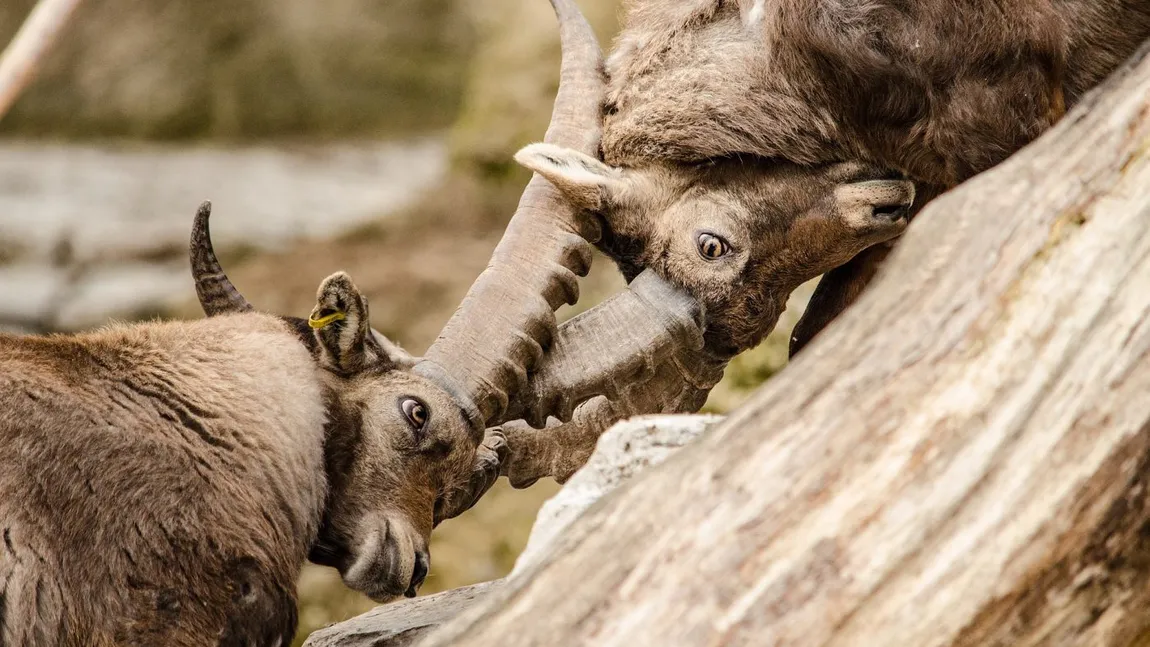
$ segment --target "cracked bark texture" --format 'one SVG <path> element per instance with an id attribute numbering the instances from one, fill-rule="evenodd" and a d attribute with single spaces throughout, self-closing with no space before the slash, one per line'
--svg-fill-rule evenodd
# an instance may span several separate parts
<path id="1" fill-rule="evenodd" d="M 1150 58 L 1146 47 L 1047 135 L 1000 166 L 940 198 L 922 212 L 869 291 L 750 402 L 715 430 L 659 467 L 604 499 L 571 527 L 550 557 L 429 637 L 422 645 L 890 645 L 917 646 L 1133 645 L 1146 639 L 1150 593 L 1150 396 Z"/>

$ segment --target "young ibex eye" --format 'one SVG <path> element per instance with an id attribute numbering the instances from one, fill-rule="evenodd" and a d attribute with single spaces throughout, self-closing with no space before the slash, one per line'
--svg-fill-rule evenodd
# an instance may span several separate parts
<path id="1" fill-rule="evenodd" d="M 710 233 L 704 232 L 697 235 L 697 248 L 700 254 L 705 258 L 711 260 L 717 259 L 727 254 L 730 250 L 729 244 L 722 238 Z"/>
<path id="2" fill-rule="evenodd" d="M 426 423 L 428 418 L 428 412 L 426 406 L 416 399 L 408 397 L 401 400 L 400 405 L 400 409 L 410 425 L 416 430 L 422 429 Z"/>

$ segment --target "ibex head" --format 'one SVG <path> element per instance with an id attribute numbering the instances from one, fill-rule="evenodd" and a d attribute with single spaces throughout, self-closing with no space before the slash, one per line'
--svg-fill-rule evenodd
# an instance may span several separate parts
<path id="1" fill-rule="evenodd" d="M 467 507 L 498 475 L 499 436 L 491 436 L 483 447 L 484 433 L 475 427 L 465 407 L 471 404 L 432 379 L 416 374 L 411 368 L 418 362 L 371 328 L 368 302 L 346 273 L 338 272 L 325 279 L 319 288 L 315 307 L 307 320 L 283 316 L 311 350 L 326 388 L 328 416 L 324 448 L 328 493 L 320 530 L 309 556 L 314 562 L 338 568 L 348 585 L 380 601 L 404 594 L 413 596 L 427 574 L 430 562 L 427 542 L 435 524 Z M 251 307 L 224 274 L 212 249 L 208 224 L 210 205 L 205 203 L 197 215 L 192 244 L 193 273 L 204 310 L 210 316 L 250 311 Z"/>
<path id="2" fill-rule="evenodd" d="M 806 167 L 775 160 L 726 159 L 696 164 L 651 164 L 638 168 L 611 167 L 583 153 L 546 144 L 533 144 L 518 152 L 516 160 L 550 180 L 576 208 L 600 215 L 607 225 L 600 245 L 618 262 L 628 281 L 646 267 L 685 289 L 704 304 L 707 320 L 708 348 L 732 354 L 757 344 L 775 325 L 789 295 L 798 285 L 842 264 L 867 247 L 902 234 L 915 193 L 913 184 L 881 169 L 850 163 Z"/>
<path id="3" fill-rule="evenodd" d="M 370 327 L 367 301 L 344 272 L 326 278 L 317 293 L 317 304 L 308 320 L 317 342 L 317 361 L 329 374 L 327 381 L 342 418 L 331 420 L 326 455 L 329 478 L 329 501 L 319 538 L 311 553 L 311 560 L 338 568 L 349 585 L 379 600 L 404 593 L 413 595 L 429 569 L 428 540 L 435 521 L 436 504 L 450 493 L 468 487 L 476 459 L 476 441 L 468 421 L 451 395 L 431 380 L 411 373 L 404 359 L 391 356 Z"/>

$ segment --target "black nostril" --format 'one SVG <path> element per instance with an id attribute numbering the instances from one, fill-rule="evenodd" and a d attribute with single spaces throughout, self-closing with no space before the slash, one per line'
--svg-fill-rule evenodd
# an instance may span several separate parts
<path id="1" fill-rule="evenodd" d="M 408 589 L 405 593 L 405 596 L 410 598 L 415 596 L 418 589 L 424 582 L 428 573 L 429 567 L 429 557 L 426 552 L 420 551 L 415 554 L 415 563 L 412 578 Z"/>
<path id="2" fill-rule="evenodd" d="M 876 207 L 873 212 L 874 217 L 879 218 L 885 218 L 893 221 L 906 218 L 909 210 L 908 205 L 885 205 L 887 206 Z"/>

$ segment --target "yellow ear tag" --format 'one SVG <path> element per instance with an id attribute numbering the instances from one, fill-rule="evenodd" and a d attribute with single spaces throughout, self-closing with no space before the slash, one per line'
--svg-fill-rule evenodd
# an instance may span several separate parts
<path id="1" fill-rule="evenodd" d="M 317 319 L 313 314 L 308 320 L 308 325 L 313 329 L 320 329 L 334 322 L 346 319 L 346 314 L 342 312 L 336 312 L 334 313 Z"/>

